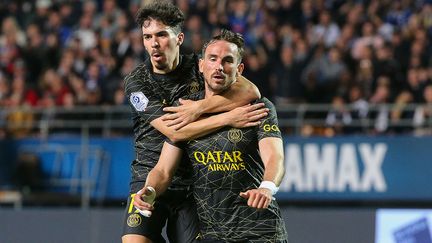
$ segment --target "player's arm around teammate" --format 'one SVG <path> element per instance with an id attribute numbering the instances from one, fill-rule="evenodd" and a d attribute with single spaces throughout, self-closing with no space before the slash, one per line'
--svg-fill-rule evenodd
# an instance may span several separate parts
<path id="1" fill-rule="evenodd" d="M 250 103 L 261 97 L 261 95 L 258 89 L 251 81 L 240 75 L 235 83 L 233 83 L 227 91 L 219 95 L 215 95 L 198 101 L 186 100 L 180 99 L 180 106 L 165 107 L 164 112 L 170 112 L 170 115 L 163 118 L 170 121 L 167 124 L 177 130 L 186 125 L 196 120 L 204 114 L 224 112 L 229 111 L 237 107 L 241 107 Z"/>
<path id="2" fill-rule="evenodd" d="M 230 124 L 235 127 L 250 127 L 259 125 L 259 120 L 266 116 L 267 116 L 269 109 L 264 107 L 264 103 L 257 103 L 259 104 L 247 105 L 235 108 L 231 111 L 222 113 L 198 120 L 187 125 L 179 129 L 175 129 L 174 127 L 169 125 L 171 119 L 166 119 L 167 114 L 159 118 L 152 121 L 151 125 L 157 129 L 172 141 L 175 142 L 189 140 L 206 135 Z"/>
<path id="3" fill-rule="evenodd" d="M 264 174 L 263 180 L 259 188 L 249 190 L 245 192 L 241 192 L 239 195 L 248 200 L 247 202 L 248 206 L 260 209 L 267 208 L 272 200 L 274 194 L 276 193 L 285 173 L 284 164 L 283 144 L 281 138 L 271 137 L 267 137 L 259 141 L 259 149 L 261 158 L 264 164 L 265 169 Z"/>

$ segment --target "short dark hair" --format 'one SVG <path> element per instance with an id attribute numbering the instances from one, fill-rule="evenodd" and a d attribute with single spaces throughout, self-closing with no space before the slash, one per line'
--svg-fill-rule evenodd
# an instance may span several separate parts
<path id="1" fill-rule="evenodd" d="M 235 33 L 226 29 L 222 29 L 219 35 L 214 36 L 213 38 L 206 43 L 204 45 L 202 49 L 202 57 L 206 56 L 205 55 L 205 52 L 208 46 L 213 43 L 220 40 L 226 41 L 232 43 L 236 45 L 238 49 L 238 55 L 239 63 L 241 62 L 244 52 L 244 41 L 243 36 L 239 33 Z"/>
<path id="2" fill-rule="evenodd" d="M 179 8 L 170 2 L 165 0 L 166 1 L 160 0 L 156 0 L 152 2 L 143 6 L 138 12 L 136 16 L 136 23 L 142 28 L 145 21 L 152 19 L 159 21 L 168 26 L 174 29 L 175 33 L 180 33 L 182 29 L 185 19 L 184 15 Z"/>

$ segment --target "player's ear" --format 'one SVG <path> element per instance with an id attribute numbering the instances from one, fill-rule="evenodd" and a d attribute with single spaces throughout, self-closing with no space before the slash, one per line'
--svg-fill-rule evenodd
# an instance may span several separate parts
<path id="1" fill-rule="evenodd" d="M 241 75 L 244 69 L 244 63 L 240 63 L 237 67 L 237 76 Z"/>
<path id="2" fill-rule="evenodd" d="M 183 43 L 184 39 L 184 33 L 182 32 L 178 34 L 177 39 L 178 39 L 177 42 L 178 47 L 179 46 Z"/>

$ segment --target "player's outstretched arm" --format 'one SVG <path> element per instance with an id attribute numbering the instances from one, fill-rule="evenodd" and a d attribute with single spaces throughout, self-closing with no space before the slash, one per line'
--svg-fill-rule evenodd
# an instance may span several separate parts
<path id="1" fill-rule="evenodd" d="M 230 111 L 207 117 L 191 123 L 177 130 L 173 127 L 168 125 L 169 120 L 166 120 L 166 115 L 156 119 L 151 122 L 151 125 L 157 129 L 172 141 L 175 142 L 189 140 L 203 136 L 215 131 L 225 126 L 230 126 L 239 128 L 246 127 L 256 126 L 260 124 L 260 119 L 268 115 L 269 109 L 264 107 L 264 103 L 259 103 L 257 104 L 240 106 Z"/>
<path id="2" fill-rule="evenodd" d="M 182 153 L 181 149 L 175 146 L 165 142 L 158 162 L 154 168 L 150 171 L 147 177 L 145 185 L 141 191 L 134 196 L 134 206 L 141 210 L 153 210 L 153 206 L 143 201 L 141 197 L 146 191 L 146 187 L 151 187 L 155 189 L 156 195 L 157 196 L 161 195 L 168 187 L 170 184 L 175 171 L 180 161 Z"/>
<path id="3" fill-rule="evenodd" d="M 169 124 L 170 126 L 174 126 L 178 129 L 198 119 L 202 115 L 208 113 L 216 113 L 228 111 L 252 102 L 261 97 L 261 95 L 257 87 L 250 81 L 243 76 L 239 76 L 236 82 L 233 83 L 227 91 L 219 95 L 215 95 L 205 99 L 196 101 L 188 100 L 180 100 L 181 106 L 169 107 L 164 108 L 164 111 L 172 113 L 168 118 L 171 120 Z"/>
<path id="4" fill-rule="evenodd" d="M 268 207 L 282 180 L 285 172 L 284 167 L 284 163 L 283 144 L 281 139 L 276 137 L 269 137 L 259 140 L 259 149 L 261 158 L 263 162 L 265 168 L 263 180 L 260 187 L 256 189 L 252 189 L 241 193 L 240 195 L 244 198 L 248 200 L 248 206 L 260 209 Z"/>

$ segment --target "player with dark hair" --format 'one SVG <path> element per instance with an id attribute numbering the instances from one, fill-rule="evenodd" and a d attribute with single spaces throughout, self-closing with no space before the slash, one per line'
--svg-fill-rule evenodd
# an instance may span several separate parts
<path id="1" fill-rule="evenodd" d="M 157 163 L 166 136 L 173 140 L 184 140 L 202 136 L 228 125 L 241 127 L 256 126 L 261 118 L 267 114 L 267 109 L 263 108 L 264 104 L 246 105 L 259 97 L 259 93 L 254 85 L 242 78 L 228 91 L 213 97 L 195 102 L 186 100 L 183 105 L 175 107 L 168 107 L 180 98 L 204 89 L 204 83 L 198 67 L 198 58 L 195 54 L 187 56 L 179 54 L 179 48 L 183 41 L 185 35 L 180 31 L 184 20 L 182 12 L 171 3 L 163 1 L 156 1 L 141 8 L 137 16 L 137 21 L 143 32 L 143 43 L 149 55 L 148 59 L 140 65 L 125 78 L 125 93 L 131 105 L 134 124 L 135 142 L 135 153 L 136 157 L 131 166 L 132 179 L 130 185 L 130 195 L 126 209 L 122 239 L 123 243 L 165 242 L 161 234 L 163 226 L 167 225 L 167 232 L 170 242 L 192 242 L 198 234 L 196 209 L 190 189 L 192 181 L 190 163 L 182 163 L 173 178 L 173 182 L 165 193 L 161 195 L 155 205 L 156 209 L 150 218 L 143 217 L 133 206 L 133 199 L 136 192 L 143 187 L 147 174 Z M 222 113 L 198 120 L 204 114 L 222 112 Z M 165 110 L 173 113 L 165 114 Z"/>
<path id="2" fill-rule="evenodd" d="M 148 175 L 145 186 L 135 197 L 134 205 L 138 208 L 144 210 L 158 210 L 157 205 L 153 206 L 143 201 L 140 196 L 151 188 L 155 190 L 157 196 L 164 192 L 170 183 L 185 151 L 191 162 L 193 169 L 194 195 L 198 208 L 201 232 L 200 238 L 205 242 L 219 243 L 228 242 L 287 242 L 287 234 L 279 207 L 273 198 L 284 175 L 282 138 L 278 125 L 275 107 L 268 99 L 264 98 L 257 101 L 264 103 L 270 110 L 269 116 L 261 122 L 259 126 L 244 128 L 225 127 L 215 132 L 202 137 L 185 142 L 165 142 L 163 147 L 161 156 L 156 166 Z M 243 45 L 243 40 L 239 34 L 224 30 L 220 35 L 215 37 L 204 46 L 204 54 L 199 64 L 200 70 L 204 74 L 205 84 L 205 90 L 187 97 L 197 100 L 207 98 L 228 91 L 236 82 L 237 78 L 243 70 L 244 66 L 240 61 Z"/>

